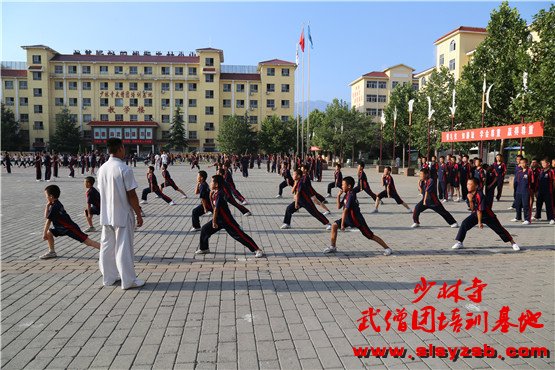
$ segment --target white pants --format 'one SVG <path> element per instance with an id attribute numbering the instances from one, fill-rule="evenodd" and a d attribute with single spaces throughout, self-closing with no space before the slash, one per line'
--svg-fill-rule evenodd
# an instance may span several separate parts
<path id="1" fill-rule="evenodd" d="M 99 267 L 103 277 L 103 285 L 113 285 L 117 280 L 121 280 L 121 285 L 122 289 L 126 289 L 132 286 L 135 281 L 136 277 L 134 266 L 134 252 L 133 243 L 134 237 L 135 221 L 132 214 L 130 214 L 126 227 L 117 227 L 106 225 L 102 226 L 100 255 L 99 260 Z"/>

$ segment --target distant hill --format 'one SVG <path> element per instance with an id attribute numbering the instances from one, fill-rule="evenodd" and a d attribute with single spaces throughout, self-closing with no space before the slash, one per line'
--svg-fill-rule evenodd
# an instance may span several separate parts
<path id="1" fill-rule="evenodd" d="M 328 102 L 320 100 L 315 100 L 317 101 L 310 101 L 310 111 L 316 110 L 323 111 L 325 110 L 327 106 L 331 102 Z M 295 108 L 296 108 L 296 112 L 300 111 L 301 103 L 302 102 L 297 102 Z M 305 104 L 305 113 L 303 116 L 303 118 L 306 114 L 306 101 Z"/>

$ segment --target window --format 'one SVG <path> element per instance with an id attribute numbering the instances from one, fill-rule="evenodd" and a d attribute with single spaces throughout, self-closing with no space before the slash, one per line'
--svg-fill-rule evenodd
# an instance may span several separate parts
<path id="1" fill-rule="evenodd" d="M 281 75 L 285 77 L 288 77 L 290 75 L 290 71 L 289 68 L 282 68 Z"/>
<path id="2" fill-rule="evenodd" d="M 34 105 L 34 112 L 35 114 L 39 114 L 43 113 L 43 109 L 42 105 Z"/>
<path id="3" fill-rule="evenodd" d="M 189 115 L 188 118 L 188 122 L 191 123 L 197 123 L 197 116 L 195 115 Z"/>
<path id="4" fill-rule="evenodd" d="M 245 106 L 245 101 L 243 100 L 237 100 L 236 103 L 236 107 L 239 108 L 244 108 Z"/>
<path id="5" fill-rule="evenodd" d="M 366 102 L 377 102 L 377 95 L 369 94 L 367 94 L 366 97 Z"/>
<path id="6" fill-rule="evenodd" d="M 213 99 L 214 97 L 214 91 L 212 90 L 206 90 L 205 93 L 205 98 L 208 99 Z"/>
<path id="7" fill-rule="evenodd" d="M 161 86 L 161 90 L 162 92 L 169 91 L 170 89 L 170 83 L 162 83 Z"/>
<path id="8" fill-rule="evenodd" d="M 205 58 L 205 66 L 214 66 L 214 58 L 210 58 L 209 57 Z"/>
<path id="9" fill-rule="evenodd" d="M 82 89 L 85 90 L 91 90 L 92 86 L 91 82 L 84 81 L 83 83 L 82 81 Z"/>
<path id="10" fill-rule="evenodd" d="M 152 107 L 153 101 L 151 98 L 146 98 L 148 99 L 144 99 L 144 106 L 147 107 Z"/>
<path id="11" fill-rule="evenodd" d="M 273 108 L 271 109 L 275 108 L 275 101 L 273 99 L 269 99 L 268 101 L 267 99 L 267 108 Z"/>
<path id="12" fill-rule="evenodd" d="M 42 72 L 33 72 L 33 80 L 42 80 Z"/>
<path id="13" fill-rule="evenodd" d="M 133 75 L 137 75 L 138 73 L 138 67 L 136 66 L 130 66 L 129 69 L 129 74 Z"/>
<path id="14" fill-rule="evenodd" d="M 275 68 L 270 67 L 268 68 L 267 69 L 267 76 L 275 76 Z"/>
<path id="15" fill-rule="evenodd" d="M 183 67 L 175 67 L 174 70 L 175 75 L 183 75 Z"/>
<path id="16" fill-rule="evenodd" d="M 212 122 L 206 122 L 204 126 L 204 130 L 207 131 L 214 131 L 215 129 L 214 123 Z"/>
<path id="17" fill-rule="evenodd" d="M 376 116 L 377 114 L 377 109 L 373 108 L 367 108 L 366 111 L 366 115 L 369 116 Z"/>
<path id="18" fill-rule="evenodd" d="M 250 122 L 248 123 L 253 124 L 257 124 L 258 122 L 258 116 L 250 116 L 249 119 Z"/>
<path id="19" fill-rule="evenodd" d="M 197 132 L 195 131 L 189 131 L 189 139 L 197 139 Z"/>
<path id="20" fill-rule="evenodd" d="M 130 99 L 129 100 L 129 106 L 132 107 L 138 107 L 138 99 L 136 98 L 132 98 Z"/>
<path id="21" fill-rule="evenodd" d="M 289 105 L 289 100 L 281 100 L 281 108 L 289 108 L 290 104 Z"/>
<path id="22" fill-rule="evenodd" d="M 123 82 L 115 82 L 115 90 L 121 91 L 122 89 L 123 91 Z"/>
<path id="23" fill-rule="evenodd" d="M 100 98 L 100 106 L 103 107 L 107 107 L 108 105 L 108 98 Z"/>
<path id="24" fill-rule="evenodd" d="M 379 95 L 378 98 L 378 102 L 386 102 L 387 98 L 387 96 L 385 95 Z"/>
<path id="25" fill-rule="evenodd" d="M 250 85 L 250 92 L 251 94 L 258 93 L 258 85 L 254 84 L 252 85 Z"/>
<path id="26" fill-rule="evenodd" d="M 197 84 L 195 83 L 189 83 L 188 86 L 188 91 L 197 91 Z"/>
<path id="27" fill-rule="evenodd" d="M 455 59 L 451 59 L 449 62 L 449 70 L 455 70 Z"/>
<path id="28" fill-rule="evenodd" d="M 205 114 L 208 115 L 214 115 L 214 107 L 210 106 L 206 106 L 208 107 L 205 107 Z"/>
<path id="29" fill-rule="evenodd" d="M 229 99 L 223 99 L 223 107 L 226 108 L 231 108 L 231 100 Z"/>
<path id="30" fill-rule="evenodd" d="M 90 114 L 83 114 L 82 119 L 83 119 L 83 123 L 89 123 L 92 119 L 92 115 Z"/>
<path id="31" fill-rule="evenodd" d="M 62 74 L 63 72 L 63 66 L 61 65 L 55 65 L 55 68 L 54 73 L 57 74 Z"/>
<path id="32" fill-rule="evenodd" d="M 145 82 L 143 86 L 143 90 L 148 91 L 152 91 L 152 83 L 146 82 Z"/>
<path id="33" fill-rule="evenodd" d="M 146 75 L 151 75 L 153 74 L 153 70 L 152 67 L 148 66 L 145 66 L 143 69 L 143 73 Z"/>
<path id="34" fill-rule="evenodd" d="M 19 81 L 19 89 L 22 90 L 27 90 L 28 86 L 27 81 Z"/>
<path id="35" fill-rule="evenodd" d="M 114 66 L 114 74 L 118 75 L 123 74 L 123 66 Z"/>
<path id="36" fill-rule="evenodd" d="M 70 98 L 68 99 L 69 101 L 69 106 L 74 107 L 76 107 L 78 102 L 78 98 Z"/>
<path id="37" fill-rule="evenodd" d="M 119 121 L 119 122 L 123 121 L 123 114 L 115 114 L 115 121 Z"/>
<path id="38" fill-rule="evenodd" d="M 267 88 L 266 91 L 269 92 L 274 92 L 275 90 L 275 84 L 267 84 Z"/>
<path id="39" fill-rule="evenodd" d="M 388 84 L 384 81 L 379 81 L 378 84 L 378 88 L 381 89 L 385 89 L 387 88 L 386 84 Z"/>
<path id="40" fill-rule="evenodd" d="M 170 116 L 168 115 L 162 115 L 161 118 L 162 123 L 170 123 Z"/>
<path id="41" fill-rule="evenodd" d="M 13 89 L 14 87 L 14 81 L 12 80 L 6 80 L 5 83 L 5 89 Z"/>
<path id="42" fill-rule="evenodd" d="M 91 98 L 83 98 L 82 101 L 82 106 L 85 107 L 90 107 L 91 105 Z"/>
<path id="43" fill-rule="evenodd" d="M 28 98 L 26 97 L 21 97 L 19 103 L 20 106 L 28 106 Z"/>
<path id="44" fill-rule="evenodd" d="M 15 98 L 13 97 L 6 97 L 5 100 L 5 104 L 8 106 L 14 106 L 15 102 Z"/>
<path id="45" fill-rule="evenodd" d="M 77 66 L 75 65 L 72 65 L 68 66 L 68 74 L 77 74 Z"/>
<path id="46" fill-rule="evenodd" d="M 33 129 L 38 130 L 43 130 L 44 128 L 43 121 L 34 121 Z"/>
<path id="47" fill-rule="evenodd" d="M 71 90 L 77 90 L 77 81 L 69 81 L 68 84 L 68 89 Z"/>
<path id="48" fill-rule="evenodd" d="M 417 91 L 419 87 L 417 82 L 413 82 L 412 84 L 413 90 Z"/>
<path id="49" fill-rule="evenodd" d="M 376 81 L 367 81 L 366 83 L 366 87 L 369 88 L 370 88 L 374 89 L 378 87 L 378 82 Z"/>
<path id="50" fill-rule="evenodd" d="M 197 105 L 197 100 L 195 99 L 189 99 L 188 102 L 188 106 L 191 107 L 196 107 Z"/>
<path id="51" fill-rule="evenodd" d="M 288 93 L 290 90 L 290 85 L 288 84 L 282 84 L 281 87 L 281 92 L 286 93 Z"/>
<path id="52" fill-rule="evenodd" d="M 441 54 L 439 57 L 439 64 L 440 66 L 444 65 L 444 54 Z"/>
<path id="53" fill-rule="evenodd" d="M 197 68 L 195 67 L 189 67 L 188 70 L 188 75 L 192 76 L 196 76 L 197 74 Z"/>
<path id="54" fill-rule="evenodd" d="M 138 89 L 138 83 L 136 82 L 130 82 L 129 85 L 129 90 L 132 91 L 137 91 Z"/>
<path id="55" fill-rule="evenodd" d="M 54 85 L 55 90 L 63 90 L 63 81 L 56 81 L 55 80 Z"/>
<path id="56" fill-rule="evenodd" d="M 231 92 L 231 84 L 226 83 L 224 84 L 223 85 L 223 92 Z"/>
<path id="57" fill-rule="evenodd" d="M 164 107 L 169 107 L 170 105 L 170 99 L 161 99 L 161 106 Z"/>
<path id="58" fill-rule="evenodd" d="M 153 119 L 153 115 L 149 114 L 145 114 L 144 117 L 144 121 L 152 121 Z"/>
<path id="59" fill-rule="evenodd" d="M 255 109 L 258 108 L 258 101 L 256 100 L 250 100 L 249 103 L 251 109 Z"/>
<path id="60" fill-rule="evenodd" d="M 82 74 L 91 74 L 91 66 L 83 66 L 81 67 L 82 69 Z"/>
<path id="61" fill-rule="evenodd" d="M 283 122 L 287 122 L 289 120 L 289 116 L 281 116 L 281 121 Z"/>
<path id="62" fill-rule="evenodd" d="M 176 106 L 182 107 L 184 103 L 184 100 L 182 99 L 175 99 L 175 106 L 178 107 Z"/>
<path id="63" fill-rule="evenodd" d="M 100 74 L 108 74 L 108 66 L 100 66 Z"/>
<path id="64" fill-rule="evenodd" d="M 115 106 L 118 107 L 123 107 L 123 98 L 115 98 Z"/>
<path id="65" fill-rule="evenodd" d="M 161 74 L 164 75 L 170 75 L 171 68 L 166 66 L 162 66 L 161 69 Z"/>
<path id="66" fill-rule="evenodd" d="M 100 90 L 108 90 L 108 82 L 100 82 Z"/>
<path id="67" fill-rule="evenodd" d="M 214 82 L 214 75 L 212 74 L 206 74 L 205 77 L 205 82 L 210 83 Z"/>
<path id="68" fill-rule="evenodd" d="M 20 119 L 19 121 L 23 123 L 25 123 L 29 121 L 29 115 L 27 114 L 20 114 Z"/>
<path id="69" fill-rule="evenodd" d="M 383 109 L 377 109 L 377 115 L 381 117 L 383 114 Z"/>
<path id="70" fill-rule="evenodd" d="M 35 64 L 41 64 L 41 55 L 33 55 L 32 58 L 32 63 Z"/>
<path id="71" fill-rule="evenodd" d="M 109 115 L 107 114 L 100 114 L 100 121 L 109 121 Z"/>
<path id="72" fill-rule="evenodd" d="M 175 90 L 178 91 L 183 91 L 184 87 L 184 84 L 182 83 L 175 83 Z"/>
<path id="73" fill-rule="evenodd" d="M 245 90 L 245 85 L 243 84 L 237 84 L 236 87 L 236 92 L 244 92 Z"/>
<path id="74" fill-rule="evenodd" d="M 138 115 L 136 114 L 131 114 L 130 117 L 130 121 L 133 122 L 137 122 L 138 120 Z"/>
<path id="75" fill-rule="evenodd" d="M 392 86 L 392 90 L 393 89 L 400 83 L 397 81 L 392 81 L 391 86 Z"/>
<path id="76" fill-rule="evenodd" d="M 455 40 L 452 40 L 450 43 L 450 45 L 449 50 L 451 51 L 455 51 L 456 49 L 456 44 Z"/>
<path id="77" fill-rule="evenodd" d="M 63 98 L 58 97 L 56 98 L 55 99 L 55 106 L 62 106 L 64 105 L 64 101 Z"/>
<path id="78" fill-rule="evenodd" d="M 42 89 L 40 88 L 34 88 L 33 91 L 33 96 L 36 97 L 41 97 L 42 95 Z"/>

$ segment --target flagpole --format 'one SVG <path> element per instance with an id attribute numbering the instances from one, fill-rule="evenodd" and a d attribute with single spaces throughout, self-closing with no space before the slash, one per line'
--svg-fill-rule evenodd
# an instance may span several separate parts
<path id="1" fill-rule="evenodd" d="M 296 149 L 295 156 L 296 158 L 299 154 L 299 116 L 298 95 L 297 85 L 298 75 L 298 45 L 297 48 L 297 52 L 296 56 L 297 67 L 295 70 L 295 100 L 297 100 L 297 103 L 295 104 L 296 124 Z"/>
<path id="2" fill-rule="evenodd" d="M 310 154 L 310 130 L 310 117 L 309 119 L 310 113 L 310 53 L 311 45 L 307 45 L 308 51 L 308 71 L 307 92 L 307 152 Z M 310 26 L 309 28 L 309 34 L 308 32 L 309 40 L 309 44 L 311 43 L 310 38 Z"/>
<path id="3" fill-rule="evenodd" d="M 304 90 L 304 50 L 302 53 L 302 66 L 301 77 L 302 75 L 301 82 L 301 118 L 302 122 L 301 127 L 301 146 L 302 160 L 304 163 L 305 154 L 304 156 L 305 151 L 304 140 Z M 304 24 L 303 26 L 303 35 L 304 33 Z"/>

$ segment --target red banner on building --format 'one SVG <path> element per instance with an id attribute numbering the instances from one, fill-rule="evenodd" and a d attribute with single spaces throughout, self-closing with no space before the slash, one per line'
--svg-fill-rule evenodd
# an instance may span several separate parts
<path id="1" fill-rule="evenodd" d="M 515 139 L 537 137 L 543 137 L 543 122 L 534 122 L 532 123 L 527 123 L 503 126 L 479 128 L 446 132 L 442 132 L 442 143 L 458 142 L 481 141 L 508 139 Z"/>

